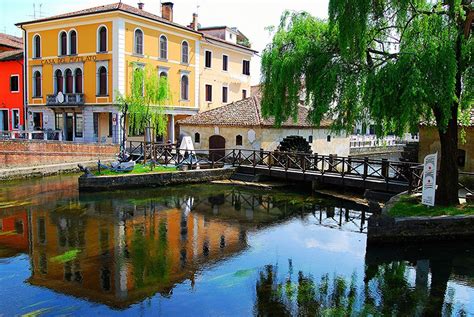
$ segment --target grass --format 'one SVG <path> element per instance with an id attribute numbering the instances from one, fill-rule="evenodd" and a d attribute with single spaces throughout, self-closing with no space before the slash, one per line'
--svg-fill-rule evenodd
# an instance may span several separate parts
<path id="1" fill-rule="evenodd" d="M 176 167 L 155 166 L 152 170 L 150 166 L 151 165 L 136 164 L 133 170 L 134 171 L 126 172 L 114 172 L 110 170 L 105 170 L 101 169 L 101 172 L 95 171 L 94 174 L 95 176 L 108 175 L 113 175 L 134 174 L 140 174 L 154 172 L 172 172 L 177 170 Z"/>
<path id="2" fill-rule="evenodd" d="M 474 215 L 474 205 L 464 205 L 445 207 L 439 206 L 429 207 L 422 205 L 418 197 L 408 196 L 406 195 L 401 197 L 399 201 L 395 203 L 389 211 L 389 215 L 395 217 L 405 217 L 428 216 L 440 216 L 447 215 L 451 216 L 460 215 Z"/>

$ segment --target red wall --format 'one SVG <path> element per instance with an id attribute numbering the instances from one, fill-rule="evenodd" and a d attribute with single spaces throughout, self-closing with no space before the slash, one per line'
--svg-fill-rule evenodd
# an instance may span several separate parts
<path id="1" fill-rule="evenodd" d="M 24 117 L 23 94 L 23 76 L 22 72 L 23 66 L 23 58 L 18 60 L 6 61 L 0 61 L 0 110 L 4 110 L 8 109 L 8 118 L 9 130 L 12 130 L 12 109 L 20 109 L 20 125 L 24 126 Z M 10 76 L 18 73 L 19 77 L 19 92 L 15 93 L 10 93 Z"/>

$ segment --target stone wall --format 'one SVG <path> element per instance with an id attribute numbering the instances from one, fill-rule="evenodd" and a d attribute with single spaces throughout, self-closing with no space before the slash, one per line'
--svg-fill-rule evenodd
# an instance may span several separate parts
<path id="1" fill-rule="evenodd" d="M 419 130 L 419 154 L 418 158 L 419 162 L 423 162 L 426 155 L 434 153 L 438 151 L 438 161 L 440 158 L 441 150 L 439 138 L 438 131 L 435 127 L 431 127 L 421 126 Z M 464 167 L 460 167 L 460 171 L 474 172 L 474 142 L 471 140 L 474 140 L 474 127 L 468 127 L 464 129 L 466 133 L 465 138 L 466 142 L 463 144 L 459 135 L 459 149 L 465 150 L 465 163 Z M 461 131 L 458 132 L 461 134 Z"/>
<path id="2" fill-rule="evenodd" d="M 52 141 L 30 140 L 8 140 L 4 141 L 0 141 L 0 168 L 15 167 L 23 167 L 64 163 L 88 161 L 100 159 L 109 159 L 114 157 L 119 151 L 119 145 L 112 145 L 94 144 Z"/>
<path id="3" fill-rule="evenodd" d="M 113 176 L 88 176 L 84 175 L 79 178 L 79 190 L 84 191 L 102 191 L 118 189 L 140 188 L 147 187 L 152 187 L 172 185 L 209 182 L 209 181 L 229 179 L 235 171 L 235 168 L 219 168 L 217 169 L 195 170 L 163 173 L 163 172 L 136 174 L 129 174 Z"/>
<path id="4" fill-rule="evenodd" d="M 195 149 L 209 149 L 209 138 L 213 135 L 222 135 L 226 140 L 226 149 L 249 149 L 271 151 L 275 150 L 279 144 L 285 137 L 295 135 L 301 136 L 308 140 L 311 134 L 313 137 L 312 148 L 313 152 L 322 155 L 336 154 L 339 156 L 349 156 L 349 137 L 342 135 L 336 135 L 327 129 L 310 129 L 284 128 L 280 129 L 274 128 L 248 127 L 214 126 L 204 126 L 180 125 L 180 131 L 181 135 L 190 135 L 194 143 Z M 241 134 L 243 143 L 241 147 L 236 145 L 236 136 Z M 197 131 L 200 135 L 200 142 L 196 144 L 194 136 Z M 255 140 L 251 138 L 252 134 L 255 134 Z M 331 136 L 329 142 L 327 135 Z"/>

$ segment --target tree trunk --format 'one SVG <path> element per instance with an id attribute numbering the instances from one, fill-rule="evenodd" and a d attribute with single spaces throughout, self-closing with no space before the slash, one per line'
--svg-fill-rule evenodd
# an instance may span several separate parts
<path id="1" fill-rule="evenodd" d="M 439 135 L 441 146 L 440 173 L 437 181 L 438 187 L 436 195 L 436 205 L 441 205 L 446 206 L 459 204 L 458 193 L 458 166 L 457 162 L 458 144 L 457 108 L 456 107 L 454 117 L 449 121 L 448 126 L 445 131 L 439 130 Z"/>
<path id="2" fill-rule="evenodd" d="M 458 150 L 458 115 L 459 103 L 461 99 L 462 85 L 461 54 L 463 33 L 461 28 L 456 41 L 455 47 L 457 64 L 455 92 L 457 99 L 450 108 L 451 117 L 445 130 L 440 129 L 442 120 L 441 112 L 435 110 L 435 115 L 438 126 L 441 148 L 441 155 L 440 174 L 437 181 L 438 187 L 436 198 L 436 204 L 446 206 L 459 204 L 458 193 L 458 180 L 459 176 L 457 160 Z"/>

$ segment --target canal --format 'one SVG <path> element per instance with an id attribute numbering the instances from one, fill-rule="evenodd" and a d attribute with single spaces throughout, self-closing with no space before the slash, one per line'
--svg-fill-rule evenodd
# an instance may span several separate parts
<path id="1" fill-rule="evenodd" d="M 57 176 L 47 178 L 2 183 L 0 193 L 0 315 L 85 315 L 240 316 L 256 315 L 271 316 L 299 315 L 304 316 L 334 315 L 341 316 L 391 315 L 410 316 L 474 316 L 474 255 L 470 244 L 411 245 L 407 247 L 379 246 L 366 245 L 367 216 L 363 207 L 346 202 L 314 196 L 296 188 L 267 190 L 217 185 L 197 185 L 178 187 L 80 194 L 77 189 L 77 176 Z"/>

